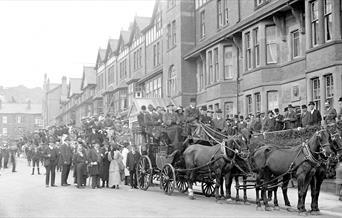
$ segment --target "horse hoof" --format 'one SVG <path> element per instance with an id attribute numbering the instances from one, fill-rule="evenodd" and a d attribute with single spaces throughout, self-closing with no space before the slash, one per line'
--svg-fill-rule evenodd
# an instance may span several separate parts
<path id="1" fill-rule="evenodd" d="M 225 201 L 227 202 L 225 203 L 232 204 L 233 200 L 231 198 L 227 198 Z"/>
<path id="2" fill-rule="evenodd" d="M 265 211 L 272 211 L 272 208 L 270 207 L 265 207 Z"/>
<path id="3" fill-rule="evenodd" d="M 273 210 L 278 211 L 280 210 L 280 207 L 279 206 L 275 206 L 273 209 Z"/>
<path id="4" fill-rule="evenodd" d="M 219 204 L 223 204 L 223 203 L 220 199 L 216 199 L 216 203 Z"/>
<path id="5" fill-rule="evenodd" d="M 307 216 L 308 215 L 307 212 L 299 212 L 299 216 Z"/>
<path id="6" fill-rule="evenodd" d="M 288 212 L 296 212 L 296 209 L 295 209 L 290 206 L 287 206 L 285 207 Z"/>
<path id="7" fill-rule="evenodd" d="M 247 201 L 244 201 L 244 205 L 249 205 L 251 204 Z"/>
<path id="8" fill-rule="evenodd" d="M 310 215 L 316 216 L 321 215 L 319 211 L 310 211 Z"/>
<path id="9" fill-rule="evenodd" d="M 256 209 L 258 211 L 264 211 L 264 210 L 261 206 L 257 206 Z"/>
<path id="10" fill-rule="evenodd" d="M 239 205 L 243 203 L 242 202 L 238 200 L 234 200 L 236 201 L 234 203 Z"/>

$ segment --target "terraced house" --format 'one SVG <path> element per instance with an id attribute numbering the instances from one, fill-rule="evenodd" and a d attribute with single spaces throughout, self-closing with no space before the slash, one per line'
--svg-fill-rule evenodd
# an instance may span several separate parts
<path id="1" fill-rule="evenodd" d="M 99 49 L 95 66 L 96 76 L 96 86 L 93 97 L 88 99 L 92 112 L 83 114 L 112 114 L 135 121 L 134 117 L 142 105 L 152 104 L 164 106 L 170 101 L 178 105 L 187 106 L 191 99 L 196 99 L 198 106 L 206 105 L 210 110 L 223 109 L 225 116 L 263 112 L 277 108 L 283 109 L 289 104 L 299 106 L 314 100 L 318 109 L 323 109 L 324 102 L 328 100 L 336 107 L 338 98 L 342 95 L 341 85 L 342 75 L 341 0 L 188 0 L 180 1 L 172 0 L 162 1 L 156 0 L 151 18 L 135 16 L 127 31 L 121 31 L 117 39 L 109 39 L 106 49 Z"/>
<path id="2" fill-rule="evenodd" d="M 212 0 L 210 1 L 196 1 L 195 11 L 196 27 L 196 46 L 185 56 L 186 60 L 197 63 L 197 99 L 200 104 L 206 104 L 211 108 L 219 107 L 223 108 L 226 115 L 238 113 L 246 114 L 250 113 L 263 112 L 277 108 L 284 109 L 289 103 L 298 106 L 312 100 L 316 102 L 317 108 L 321 109 L 324 102 L 328 100 L 337 106 L 337 98 L 341 96 L 341 54 L 341 0 L 254 0 Z"/>

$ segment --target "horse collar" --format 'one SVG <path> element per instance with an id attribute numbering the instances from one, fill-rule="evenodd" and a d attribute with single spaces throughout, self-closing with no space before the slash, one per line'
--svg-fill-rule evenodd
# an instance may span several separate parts
<path id="1" fill-rule="evenodd" d="M 318 160 L 313 156 L 311 150 L 310 152 L 310 148 L 309 148 L 307 143 L 303 143 L 303 149 L 302 149 L 306 160 L 307 160 L 313 165 L 316 167 L 320 166 L 322 162 Z"/>

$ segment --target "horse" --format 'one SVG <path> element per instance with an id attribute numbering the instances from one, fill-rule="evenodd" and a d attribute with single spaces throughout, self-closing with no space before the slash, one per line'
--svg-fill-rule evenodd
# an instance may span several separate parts
<path id="1" fill-rule="evenodd" d="M 216 181 L 215 188 L 215 195 L 217 202 L 220 198 L 219 193 L 219 188 L 221 184 L 222 177 L 225 168 L 227 164 L 232 164 L 236 156 L 247 150 L 247 145 L 241 136 L 234 136 L 222 142 L 211 147 L 197 144 L 191 145 L 184 151 L 183 155 L 188 183 L 188 194 L 190 199 L 194 199 L 193 192 L 193 184 L 196 180 L 196 174 L 205 174 L 210 176 L 208 177 L 214 176 Z"/>
<path id="2" fill-rule="evenodd" d="M 239 177 L 242 177 L 243 183 L 244 186 L 246 186 L 247 182 L 246 182 L 248 174 L 252 173 L 251 172 L 251 169 L 248 157 L 243 157 L 239 156 L 236 160 L 237 160 L 235 165 L 229 170 L 227 170 L 227 172 L 224 177 L 225 177 L 225 182 L 226 194 L 224 198 L 228 201 L 232 200 L 231 199 L 231 187 L 233 179 L 234 178 L 235 179 L 236 189 L 236 196 L 235 201 L 238 202 L 240 201 L 239 192 Z M 245 128 L 241 130 L 241 134 L 247 145 L 249 146 L 252 135 L 251 129 Z M 247 189 L 244 187 L 244 190 L 243 188 L 244 193 L 243 198 L 245 204 L 249 204 L 247 202 Z M 221 195 L 223 196 L 223 187 Z"/>
<path id="3" fill-rule="evenodd" d="M 318 199 L 320 191 L 320 188 L 323 181 L 327 176 L 327 172 L 328 164 L 324 160 L 321 165 L 316 168 L 316 171 L 310 182 L 311 194 L 311 209 L 310 213 L 313 215 L 318 215 L 319 213 L 318 203 Z M 342 150 L 342 138 L 339 132 L 335 130 L 335 133 L 331 134 L 330 135 L 330 139 L 331 149 L 333 153 L 333 155 L 337 155 L 338 152 Z M 275 185 L 275 186 L 273 190 L 268 193 L 269 200 L 272 199 L 272 191 L 274 194 L 274 205 L 278 205 L 277 194 L 277 192 L 278 186 Z M 286 176 L 283 180 L 284 181 L 283 186 L 287 187 L 287 186 L 291 176 L 287 175 Z M 287 195 L 283 197 L 286 203 L 287 202 L 288 206 L 290 206 Z M 275 181 L 275 184 L 278 182 L 279 181 Z"/>
<path id="4" fill-rule="evenodd" d="M 270 210 L 266 196 L 266 191 L 269 185 L 275 186 L 279 178 L 283 178 L 283 182 L 282 189 L 286 207 L 291 207 L 290 203 L 287 196 L 287 186 L 291 175 L 297 178 L 298 186 L 298 201 L 297 208 L 300 213 L 306 212 L 305 205 L 305 198 L 309 184 L 317 169 L 322 162 L 322 158 L 331 155 L 332 151 L 329 133 L 325 130 L 320 130 L 313 135 L 307 143 L 290 148 L 282 148 L 275 146 L 264 145 L 255 151 L 252 157 L 252 161 L 255 173 L 257 171 L 256 188 L 256 198 L 257 208 L 261 208 L 259 194 L 260 188 L 262 191 L 262 198 L 265 206 L 265 210 Z M 278 207 L 277 202 L 275 202 L 275 207 Z"/>
<path id="5" fill-rule="evenodd" d="M 319 213 L 318 201 L 321 185 L 323 181 L 326 177 L 327 165 L 324 163 L 317 168 L 315 173 L 310 183 L 311 193 L 311 214 L 314 215 L 318 215 Z M 331 140 L 332 150 L 335 156 L 338 152 L 342 150 L 342 139 L 341 134 L 337 132 L 338 133 L 332 134 L 331 135 Z"/>

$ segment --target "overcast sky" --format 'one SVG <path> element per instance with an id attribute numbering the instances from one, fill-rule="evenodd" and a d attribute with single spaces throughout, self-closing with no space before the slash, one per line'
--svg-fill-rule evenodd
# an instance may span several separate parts
<path id="1" fill-rule="evenodd" d="M 90 1 L 68 0 L 52 1 L 48 0 L 32 1 L 27 0 L 23 1 L 0 1 L 0 85 L 7 87 L 20 85 L 24 85 L 28 87 L 42 87 L 44 74 L 46 72 L 51 82 L 59 83 L 63 75 L 70 77 L 81 77 L 83 66 L 93 65 L 96 61 L 97 53 L 99 47 L 105 48 L 109 38 L 118 38 L 120 30 L 128 28 L 129 23 L 133 21 L 135 15 L 151 17 L 155 0 L 112 0 L 102 1 L 96 0 Z"/>

